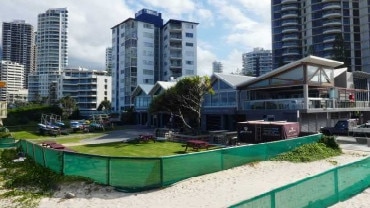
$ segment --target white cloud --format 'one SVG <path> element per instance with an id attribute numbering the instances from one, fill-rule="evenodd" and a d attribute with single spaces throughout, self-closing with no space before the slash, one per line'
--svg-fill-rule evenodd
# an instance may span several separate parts
<path id="1" fill-rule="evenodd" d="M 216 60 L 216 55 L 214 54 L 209 50 L 206 49 L 208 48 L 203 48 L 203 47 L 198 45 L 197 49 L 198 63 L 197 70 L 197 74 L 200 76 L 208 75 L 209 77 L 212 73 L 212 62 Z"/>
<path id="2" fill-rule="evenodd" d="M 242 53 L 244 53 L 245 52 L 235 49 L 231 51 L 231 52 L 226 58 L 226 59 L 220 61 L 223 63 L 223 70 L 225 74 L 235 73 L 237 72 L 241 72 L 242 68 Z"/>

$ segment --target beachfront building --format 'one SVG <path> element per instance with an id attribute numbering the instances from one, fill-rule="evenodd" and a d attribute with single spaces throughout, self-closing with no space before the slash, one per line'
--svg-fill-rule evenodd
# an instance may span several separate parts
<path id="1" fill-rule="evenodd" d="M 12 22 L 2 22 L 2 60 L 5 61 L 15 62 L 20 64 L 24 66 L 25 76 L 22 77 L 23 83 L 23 88 L 27 88 L 28 82 L 27 75 L 35 70 L 33 56 L 34 51 L 32 47 L 33 47 L 34 43 L 34 36 L 33 27 L 31 24 L 27 24 L 24 20 L 16 20 Z"/>
<path id="2" fill-rule="evenodd" d="M 122 111 L 130 109 L 135 105 L 132 99 L 132 93 L 138 85 L 143 84 L 153 85 L 160 80 L 171 80 L 183 76 L 195 75 L 197 66 L 196 41 L 196 23 L 176 20 L 170 20 L 164 25 L 162 16 L 159 12 L 147 9 L 143 9 L 135 14 L 135 18 L 129 18 L 119 24 L 112 27 L 112 78 L 113 82 L 112 91 L 112 106 L 114 111 Z"/>
<path id="3" fill-rule="evenodd" d="M 269 118 L 272 120 L 280 120 L 300 122 L 302 132 L 318 132 L 320 127 L 333 126 L 340 119 L 347 119 L 355 117 L 366 120 L 366 112 L 370 111 L 369 84 L 370 74 L 363 72 L 347 72 L 347 68 L 336 68 L 343 65 L 343 62 L 339 62 L 314 56 L 308 56 L 280 67 L 268 73 L 254 79 L 249 80 L 237 86 L 240 96 L 238 113 L 245 115 L 246 120 L 259 120 L 265 118 Z"/>
<path id="4" fill-rule="evenodd" d="M 267 73 L 271 71 L 272 69 L 272 54 L 271 50 L 266 50 L 262 48 L 254 48 L 252 52 L 250 52 L 242 54 L 242 60 L 243 66 L 242 73 L 245 75 L 257 77 Z"/>
<path id="5" fill-rule="evenodd" d="M 6 61 L 1 61 L 0 64 L 0 79 L 2 83 L 5 83 L 5 86 L 0 86 L 0 101 L 5 101 L 9 103 L 7 104 L 11 104 L 17 101 L 24 102 L 28 101 L 27 100 L 27 89 L 24 88 L 25 72 L 25 66 L 16 62 Z"/>
<path id="6" fill-rule="evenodd" d="M 171 19 L 162 27 L 162 56 L 163 60 L 161 60 L 163 69 L 160 79 L 162 81 L 171 81 L 171 79 L 176 79 L 185 76 L 192 76 L 197 75 L 197 27 L 198 23 L 176 20 Z"/>
<path id="7" fill-rule="evenodd" d="M 134 100 L 134 107 L 136 114 L 136 124 L 143 125 L 148 125 L 149 118 L 149 111 L 148 113 L 149 106 L 152 100 L 152 96 L 150 95 L 149 94 L 150 90 L 152 89 L 154 85 L 148 84 L 139 84 L 135 89 L 132 94 L 132 100 Z"/>
<path id="8" fill-rule="evenodd" d="M 363 71 L 370 72 L 370 40 L 369 17 L 370 13 L 368 8 L 370 4 L 368 1 L 348 0 L 327 1 L 299 0 L 271 0 L 271 6 L 272 28 L 272 39 L 273 69 L 298 60 L 309 55 L 314 55 L 320 57 L 344 62 L 344 67 L 348 67 L 348 71 Z"/>
<path id="9" fill-rule="evenodd" d="M 105 69 L 110 75 L 112 68 L 112 49 L 113 48 L 110 47 L 106 48 L 105 59 Z"/>
<path id="10" fill-rule="evenodd" d="M 111 101 L 111 92 L 112 80 L 106 71 L 92 70 L 81 68 L 67 68 L 69 69 L 64 69 L 60 77 L 57 81 L 57 98 L 60 99 L 64 97 L 69 96 L 75 99 L 81 115 L 86 117 L 92 114 L 96 113 L 96 111 L 102 101 L 106 100 Z"/>
<path id="11" fill-rule="evenodd" d="M 68 22 L 68 12 L 66 8 L 57 8 L 55 9 L 50 9 L 45 12 L 38 15 L 38 20 L 36 40 L 36 71 L 29 76 L 29 81 L 28 85 L 29 91 L 30 101 L 35 101 L 41 98 L 47 99 L 48 103 L 56 103 L 55 97 L 49 94 L 51 92 L 50 88 L 53 83 L 57 81 L 63 70 L 68 64 Z"/>
<path id="12" fill-rule="evenodd" d="M 239 75 L 217 73 L 213 73 L 211 77 L 211 84 L 215 94 L 208 94 L 205 96 L 202 108 L 202 126 L 204 130 L 221 130 L 219 129 L 235 130 L 236 122 L 245 120 L 245 115 L 238 114 L 238 99 L 239 93 L 236 87 L 240 84 L 256 77 L 254 77 Z"/>

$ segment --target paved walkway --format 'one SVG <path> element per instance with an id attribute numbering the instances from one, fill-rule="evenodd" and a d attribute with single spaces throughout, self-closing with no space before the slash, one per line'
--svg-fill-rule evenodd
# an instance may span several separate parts
<path id="1" fill-rule="evenodd" d="M 336 140 L 338 144 L 339 144 L 342 149 L 349 150 L 357 151 L 370 152 L 370 147 L 366 144 L 360 144 L 356 141 L 355 137 L 349 136 L 336 136 Z"/>
<path id="2" fill-rule="evenodd" d="M 154 129 L 135 127 L 131 127 L 133 128 L 122 130 L 118 130 L 107 132 L 105 135 L 93 138 L 85 139 L 80 141 L 81 143 L 86 144 L 97 144 L 115 142 L 119 142 L 126 141 L 133 138 L 137 138 L 140 134 L 154 134 Z"/>

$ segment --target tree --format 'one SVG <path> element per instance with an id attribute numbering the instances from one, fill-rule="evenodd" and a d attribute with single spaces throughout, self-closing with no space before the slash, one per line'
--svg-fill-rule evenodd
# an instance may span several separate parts
<path id="1" fill-rule="evenodd" d="M 111 102 L 108 100 L 103 100 L 99 105 L 97 109 L 97 111 L 107 110 L 111 110 L 112 109 Z"/>
<path id="2" fill-rule="evenodd" d="M 150 105 L 149 110 L 152 113 L 157 113 L 163 111 L 170 113 L 175 117 L 179 119 L 186 128 L 191 129 L 195 128 L 198 132 L 200 129 L 201 109 L 204 97 L 207 93 L 213 93 L 210 78 L 206 76 L 201 77 L 199 76 L 194 77 L 186 77 L 179 80 L 176 85 L 166 90 L 166 91 L 154 98 Z M 192 126 L 187 119 L 195 119 L 195 127 Z"/>
<path id="3" fill-rule="evenodd" d="M 77 105 L 75 99 L 69 96 L 67 96 L 62 98 L 58 101 L 58 102 L 63 112 L 62 113 L 62 118 L 65 119 L 66 119 L 73 114 L 73 112 L 77 109 Z"/>

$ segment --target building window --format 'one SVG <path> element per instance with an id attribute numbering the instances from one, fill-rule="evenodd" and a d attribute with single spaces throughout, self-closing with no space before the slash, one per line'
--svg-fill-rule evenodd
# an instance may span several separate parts
<path id="1" fill-rule="evenodd" d="M 144 42 L 144 46 L 147 47 L 154 47 L 154 43 L 146 42 Z"/>
<path id="2" fill-rule="evenodd" d="M 193 65 L 193 61 L 186 61 L 186 64 L 189 65 Z"/>
<path id="3" fill-rule="evenodd" d="M 153 25 L 151 24 L 145 23 L 144 26 L 144 28 L 153 29 Z"/>
<path id="4" fill-rule="evenodd" d="M 191 38 L 193 38 L 193 33 L 186 33 L 186 37 Z"/>
<path id="5" fill-rule="evenodd" d="M 193 47 L 193 43 L 186 42 L 186 46 Z"/>

